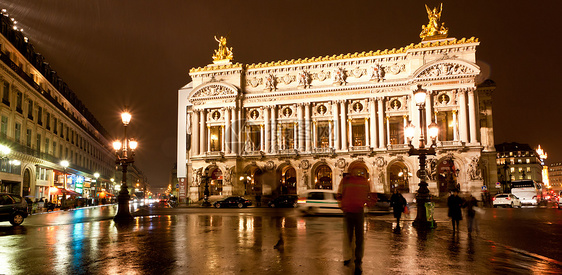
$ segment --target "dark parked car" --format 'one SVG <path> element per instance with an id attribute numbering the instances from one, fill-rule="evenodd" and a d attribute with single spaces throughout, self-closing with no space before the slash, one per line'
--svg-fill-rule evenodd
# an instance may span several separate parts
<path id="1" fill-rule="evenodd" d="M 232 197 L 228 197 L 224 199 L 217 201 L 213 204 L 215 208 L 228 207 L 236 207 L 241 208 L 249 206 L 252 204 L 251 201 L 239 196 L 234 196 Z"/>
<path id="2" fill-rule="evenodd" d="M 268 202 L 268 206 L 273 208 L 274 207 L 293 207 L 293 208 L 297 207 L 298 203 L 298 196 L 296 195 L 282 195 Z"/>
<path id="3" fill-rule="evenodd" d="M 13 194 L 5 193 L 0 193 L 0 221 L 9 221 L 13 225 L 20 225 L 28 215 L 27 203 L 21 196 Z"/>

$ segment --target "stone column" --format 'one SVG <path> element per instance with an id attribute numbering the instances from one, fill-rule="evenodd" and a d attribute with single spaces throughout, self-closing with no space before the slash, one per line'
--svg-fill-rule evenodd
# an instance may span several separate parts
<path id="1" fill-rule="evenodd" d="M 298 122 L 293 122 L 293 149 L 297 150 L 298 148 Z"/>
<path id="2" fill-rule="evenodd" d="M 231 137 L 230 139 L 231 143 L 230 147 L 231 151 L 231 153 L 235 154 L 239 151 L 237 149 L 238 147 L 238 136 L 239 138 L 238 129 L 238 125 L 237 112 L 236 107 L 232 107 L 231 110 Z"/>
<path id="3" fill-rule="evenodd" d="M 338 106 L 336 101 L 333 101 L 332 104 L 333 125 L 332 129 L 333 146 L 334 144 L 333 148 L 338 151 L 340 148 L 339 129 L 339 119 Z"/>
<path id="4" fill-rule="evenodd" d="M 370 147 L 370 138 L 369 123 L 369 119 L 367 116 L 364 120 L 365 126 L 365 142 L 364 146 Z"/>
<path id="5" fill-rule="evenodd" d="M 192 133 L 192 147 L 191 145 L 192 151 L 192 155 L 195 156 L 199 155 L 200 150 L 199 152 L 200 147 L 199 140 L 200 133 L 199 132 L 199 125 L 198 125 L 200 121 L 199 116 L 200 111 L 198 110 L 193 110 L 193 114 Z"/>
<path id="6" fill-rule="evenodd" d="M 378 129 L 379 133 L 378 136 L 379 140 L 379 144 L 378 148 L 385 148 L 385 143 L 384 124 L 384 119 L 383 98 L 379 98 L 377 101 L 378 105 Z"/>
<path id="7" fill-rule="evenodd" d="M 389 121 L 389 117 L 387 114 L 386 119 L 386 134 L 387 144 L 390 144 L 390 136 Z"/>
<path id="8" fill-rule="evenodd" d="M 231 124 L 230 107 L 226 107 L 224 110 L 225 118 L 223 137 L 224 141 L 224 145 L 223 149 L 225 153 L 226 154 L 230 154 L 231 150 Z"/>
<path id="9" fill-rule="evenodd" d="M 340 101 L 340 116 L 341 118 L 340 123 L 341 127 L 340 131 L 341 137 L 341 150 L 347 150 L 347 145 L 348 140 L 346 128 L 347 116 L 346 102 L 347 101 L 344 100 Z"/>
<path id="10" fill-rule="evenodd" d="M 477 133 L 476 114 L 477 107 L 475 101 L 475 96 L 474 89 L 469 89 L 468 94 L 468 110 L 469 116 L 470 138 L 470 143 L 475 144 L 473 143 L 477 143 Z"/>
<path id="11" fill-rule="evenodd" d="M 206 112 L 204 109 L 199 112 L 199 118 L 200 120 L 199 125 L 200 129 L 199 134 L 200 132 L 200 138 L 199 145 L 200 147 L 199 152 L 200 154 L 204 154 L 209 147 L 205 145 L 208 145 L 208 135 L 205 135 L 208 133 L 206 127 L 206 122 L 205 124 L 206 118 Z"/>
<path id="12" fill-rule="evenodd" d="M 332 137 L 332 134 L 334 131 L 333 121 L 331 120 L 327 123 L 329 123 L 329 131 L 330 135 L 329 140 L 329 146 L 330 148 L 334 148 L 334 141 Z"/>
<path id="13" fill-rule="evenodd" d="M 271 151 L 272 153 L 276 153 L 278 149 L 277 140 L 277 139 L 279 135 L 277 131 L 277 107 L 278 106 L 274 105 L 271 108 Z"/>
<path id="14" fill-rule="evenodd" d="M 265 138 L 264 136 L 265 142 L 265 153 L 269 153 L 271 150 L 270 151 L 271 142 L 270 144 L 271 137 L 270 132 L 271 134 L 270 121 L 270 108 L 271 107 L 267 106 L 263 109 L 264 115 L 264 128 Z"/>
<path id="15" fill-rule="evenodd" d="M 458 133 L 459 129 L 458 124 L 457 114 L 457 110 L 452 110 L 453 122 L 453 129 L 454 141 L 458 141 L 459 140 Z"/>
<path id="16" fill-rule="evenodd" d="M 354 146 L 353 139 L 352 123 L 352 119 L 350 118 L 346 119 L 348 120 L 348 145 L 350 148 Z"/>
<path id="17" fill-rule="evenodd" d="M 207 125 L 207 139 L 206 137 L 207 143 L 207 152 L 210 152 L 211 148 L 211 135 L 210 131 L 211 133 L 210 127 L 211 126 Z"/>
<path id="18" fill-rule="evenodd" d="M 404 140 L 404 144 L 408 144 L 408 142 L 405 132 L 406 134 L 406 130 L 405 130 L 408 123 L 408 118 L 407 120 L 408 116 L 407 115 L 403 115 L 403 126 Z"/>
<path id="19" fill-rule="evenodd" d="M 460 135 L 461 141 L 466 142 L 468 142 L 468 127 L 467 122 L 466 107 L 467 107 L 464 90 L 459 90 L 458 92 L 459 114 L 459 119 Z"/>
<path id="20" fill-rule="evenodd" d="M 378 148 L 377 141 L 377 137 L 376 133 L 377 129 L 376 108 L 375 100 L 376 99 L 373 98 L 369 99 L 370 122 L 370 146 L 374 148 Z"/>
<path id="21" fill-rule="evenodd" d="M 312 140 L 313 146 L 314 148 L 318 148 L 318 139 L 317 126 L 317 122 L 315 119 L 312 123 L 313 127 L 312 132 Z"/>
<path id="22" fill-rule="evenodd" d="M 310 103 L 306 103 L 304 104 L 305 112 L 304 132 L 305 140 L 305 151 L 310 153 L 311 149 L 311 118 L 310 107 Z"/>
<path id="23" fill-rule="evenodd" d="M 225 126 L 223 125 L 221 125 L 222 141 L 218 141 L 223 143 L 222 144 L 221 152 L 225 152 L 226 146 L 225 130 Z"/>
<path id="24" fill-rule="evenodd" d="M 304 121 L 304 111 L 303 113 L 304 104 L 298 104 L 297 107 L 297 118 L 298 126 L 297 130 L 298 136 L 298 145 L 297 147 L 300 152 L 303 152 L 305 149 L 305 144 L 304 135 L 305 137 L 304 128 L 305 128 Z"/>
<path id="25" fill-rule="evenodd" d="M 260 151 L 266 152 L 265 151 L 265 136 L 264 125 L 262 124 L 260 124 Z"/>

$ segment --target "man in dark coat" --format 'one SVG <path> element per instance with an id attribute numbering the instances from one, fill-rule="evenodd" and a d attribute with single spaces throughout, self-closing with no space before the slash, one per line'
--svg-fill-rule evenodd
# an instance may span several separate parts
<path id="1" fill-rule="evenodd" d="M 454 232 L 459 230 L 459 223 L 461 219 L 462 221 L 462 213 L 461 209 L 464 203 L 462 199 L 458 195 L 458 189 L 457 191 L 456 189 L 452 191 L 452 195 L 450 195 L 447 201 L 448 209 L 448 216 L 452 219 L 452 223 L 453 231 Z"/>
<path id="2" fill-rule="evenodd" d="M 478 202 L 476 198 L 474 196 L 470 195 L 466 203 L 467 211 L 467 224 L 469 235 L 474 229 L 478 232 L 478 224 L 476 218 L 476 212 L 475 207 L 478 207 Z"/>
<path id="3" fill-rule="evenodd" d="M 397 223 L 397 228 L 400 228 L 400 219 L 405 207 L 406 207 L 407 203 L 406 199 L 404 198 L 402 194 L 395 189 L 393 194 L 390 199 L 390 206 L 393 207 L 393 213 Z"/>

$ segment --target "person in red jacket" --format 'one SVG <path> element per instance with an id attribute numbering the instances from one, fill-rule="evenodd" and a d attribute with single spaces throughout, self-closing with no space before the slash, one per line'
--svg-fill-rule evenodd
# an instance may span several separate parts
<path id="1" fill-rule="evenodd" d="M 366 178 L 361 175 L 361 170 L 352 170 L 349 174 L 345 172 L 343 178 L 340 183 L 338 193 L 338 198 L 340 201 L 340 206 L 344 214 L 344 265 L 350 265 L 354 255 L 355 268 L 355 273 L 361 273 L 361 267 L 364 250 L 364 207 L 369 201 L 370 185 Z M 355 234 L 355 244 L 353 244 L 353 238 Z M 355 246 L 354 252 L 352 247 Z"/>

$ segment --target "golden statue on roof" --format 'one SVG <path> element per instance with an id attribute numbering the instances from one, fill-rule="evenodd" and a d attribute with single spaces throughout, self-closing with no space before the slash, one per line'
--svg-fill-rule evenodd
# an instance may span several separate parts
<path id="1" fill-rule="evenodd" d="M 226 46 L 227 42 L 227 38 L 222 36 L 218 40 L 215 35 L 215 40 L 219 43 L 219 47 L 218 49 L 214 51 L 213 60 L 214 64 L 221 63 L 225 63 L 233 59 L 233 55 L 232 48 L 233 47 L 229 48 Z"/>
<path id="2" fill-rule="evenodd" d="M 448 28 L 444 27 L 444 23 L 440 22 L 443 4 L 441 4 L 439 11 L 435 6 L 432 11 L 427 5 L 425 5 L 428 15 L 429 23 L 426 25 L 422 25 L 422 31 L 420 34 L 420 38 L 422 38 L 422 41 L 446 38 L 448 33 Z"/>

